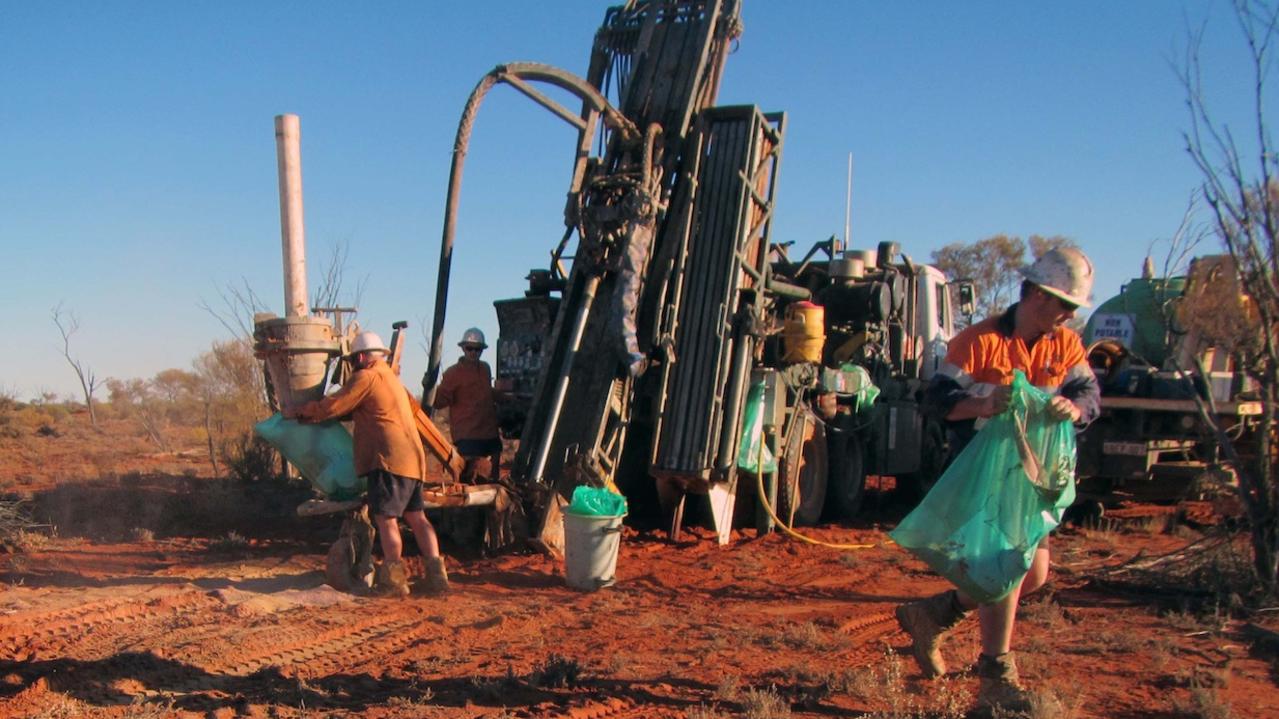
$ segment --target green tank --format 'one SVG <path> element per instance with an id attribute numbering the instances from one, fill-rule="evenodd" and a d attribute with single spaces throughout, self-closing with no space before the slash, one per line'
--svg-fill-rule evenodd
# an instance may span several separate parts
<path id="1" fill-rule="evenodd" d="M 1185 277 L 1177 276 L 1169 278 L 1134 279 L 1123 285 L 1119 294 L 1100 304 L 1088 319 L 1083 335 L 1086 347 L 1100 340 L 1111 339 L 1120 342 L 1134 354 L 1159 368 L 1169 356 L 1171 311 L 1170 301 L 1182 294 L 1186 281 Z"/>

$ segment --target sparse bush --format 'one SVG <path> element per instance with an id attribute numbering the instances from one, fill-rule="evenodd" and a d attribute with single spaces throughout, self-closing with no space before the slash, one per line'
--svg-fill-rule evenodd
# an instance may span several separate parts
<path id="1" fill-rule="evenodd" d="M 1215 685 L 1211 681 L 1204 683 L 1197 676 L 1191 678 L 1190 689 L 1190 698 L 1186 700 L 1173 700 L 1173 709 L 1182 715 L 1196 719 L 1234 719 L 1235 715 L 1231 707 L 1220 696 Z"/>
<path id="2" fill-rule="evenodd" d="M 8 499 L 0 501 L 0 543 L 20 550 L 30 548 L 30 541 L 33 536 L 39 536 L 30 531 L 34 528 L 29 509 L 25 503 L 19 500 Z"/>
<path id="3" fill-rule="evenodd" d="M 782 638 L 784 643 L 795 649 L 819 649 L 825 644 L 825 637 L 814 623 L 806 622 L 802 624 L 790 624 L 785 627 Z"/>
<path id="4" fill-rule="evenodd" d="M 733 702 L 737 701 L 740 694 L 740 686 L 741 680 L 740 675 L 733 673 L 729 673 L 720 678 L 712 698 L 720 701 Z"/>
<path id="5" fill-rule="evenodd" d="M 789 719 L 791 712 L 789 703 L 779 695 L 775 687 L 770 687 L 766 689 L 748 689 L 743 698 L 742 705 L 746 719 Z"/>
<path id="6" fill-rule="evenodd" d="M 688 711 L 686 715 L 688 719 L 729 719 L 730 716 L 720 711 L 713 705 L 700 704 Z"/>
<path id="7" fill-rule="evenodd" d="M 249 542 L 246 538 L 234 531 L 231 531 L 222 537 L 211 542 L 209 546 L 209 551 L 220 552 L 230 552 L 243 550 L 249 546 Z"/>
<path id="8" fill-rule="evenodd" d="M 535 668 L 529 677 L 528 682 L 531 686 L 539 688 L 564 688 L 577 686 L 582 672 L 582 667 L 576 660 L 564 657 L 557 654 L 551 654 L 543 664 Z"/>
<path id="9" fill-rule="evenodd" d="M 224 452 L 223 462 L 230 476 L 240 481 L 261 481 L 275 478 L 277 474 L 277 456 L 274 450 L 264 441 L 250 433 L 242 435 L 230 441 Z"/>

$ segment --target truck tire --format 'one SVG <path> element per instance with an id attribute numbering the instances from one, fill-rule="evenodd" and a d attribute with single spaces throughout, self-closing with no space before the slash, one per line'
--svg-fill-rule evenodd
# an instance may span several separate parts
<path id="1" fill-rule="evenodd" d="M 795 526 L 813 526 L 820 521 L 826 497 L 828 462 L 825 426 L 806 406 L 801 406 L 783 445 L 778 465 L 778 499 L 777 514 L 780 519 Z"/>
<path id="2" fill-rule="evenodd" d="M 918 469 L 914 472 L 898 477 L 898 488 L 907 501 L 912 505 L 916 504 L 926 495 L 943 473 L 947 464 L 947 447 L 945 431 L 940 423 L 930 419 L 925 419 L 922 428 L 920 465 Z"/>
<path id="3" fill-rule="evenodd" d="M 860 439 L 852 432 L 832 431 L 828 438 L 830 466 L 824 516 L 830 521 L 844 521 L 851 520 L 859 513 L 864 499 L 866 474 L 863 450 Z"/>

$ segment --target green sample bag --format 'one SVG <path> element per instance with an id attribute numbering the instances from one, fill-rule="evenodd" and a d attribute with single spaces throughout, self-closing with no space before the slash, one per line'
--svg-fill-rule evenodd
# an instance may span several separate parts
<path id="1" fill-rule="evenodd" d="M 763 407 L 765 388 L 764 382 L 758 382 L 750 388 L 745 407 L 737 463 L 738 468 L 751 474 L 776 472 L 777 468 L 775 457 L 764 442 L 763 419 Z"/>
<path id="2" fill-rule="evenodd" d="M 1004 597 L 1019 583 L 1029 569 L 1039 542 L 1061 522 L 1062 512 L 1075 500 L 1075 432 L 1071 421 L 1051 419 L 1045 411 L 1053 395 L 1030 385 L 1022 371 L 1015 371 L 1010 407 L 1003 413 L 989 419 L 918 505 L 889 536 L 979 603 L 991 603 Z"/>
<path id="3" fill-rule="evenodd" d="M 340 501 L 358 498 L 365 493 L 367 486 L 365 478 L 355 476 L 352 436 L 336 421 L 307 424 L 284 418 L 279 412 L 253 426 L 256 433 L 284 456 L 315 488 L 329 499 Z"/>
<path id="4" fill-rule="evenodd" d="M 624 496 L 602 488 L 597 488 L 584 485 L 575 487 L 570 505 L 565 509 L 567 513 L 584 516 L 615 517 L 625 516 L 627 512 L 627 503 Z"/>

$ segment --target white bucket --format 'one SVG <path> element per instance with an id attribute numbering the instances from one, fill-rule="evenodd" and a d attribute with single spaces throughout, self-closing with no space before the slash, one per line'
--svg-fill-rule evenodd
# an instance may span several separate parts
<path id="1" fill-rule="evenodd" d="M 614 584 L 615 572 L 620 543 L 623 516 L 595 516 L 581 515 L 565 512 L 564 517 L 565 540 L 564 544 L 566 581 L 569 586 L 586 591 L 591 591 Z"/>

